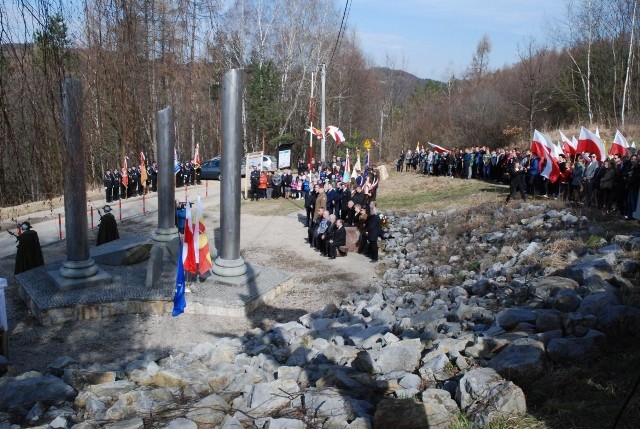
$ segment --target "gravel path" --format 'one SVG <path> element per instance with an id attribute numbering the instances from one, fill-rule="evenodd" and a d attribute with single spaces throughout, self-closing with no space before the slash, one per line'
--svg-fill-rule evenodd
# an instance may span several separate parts
<path id="1" fill-rule="evenodd" d="M 271 306 L 262 307 L 247 317 L 235 318 L 184 314 L 175 318 L 170 315 L 126 315 L 97 320 L 84 321 L 49 327 L 39 326 L 17 294 L 13 276 L 14 258 L 0 259 L 0 277 L 8 278 L 9 286 L 6 291 L 7 310 L 9 321 L 9 357 L 15 373 L 33 369 L 41 371 L 58 356 L 68 355 L 85 364 L 125 361 L 133 360 L 148 350 L 179 350 L 203 342 L 210 342 L 220 337 L 241 335 L 257 327 L 267 329 L 275 323 L 295 320 L 303 314 L 321 309 L 329 303 L 339 303 L 343 297 L 352 292 L 367 289 L 372 278 L 376 276 L 376 265 L 370 264 L 367 258 L 356 254 L 334 260 L 323 258 L 306 244 L 306 230 L 299 220 L 299 212 L 283 216 L 256 216 L 243 213 L 241 224 L 241 255 L 246 261 L 283 270 L 292 274 L 292 278 L 287 281 L 285 291 L 279 295 Z M 148 216 L 133 219 L 119 224 L 120 236 L 154 231 L 156 216 Z M 216 200 L 205 204 L 205 222 L 210 242 L 215 228 L 220 227 Z M 63 259 L 67 245 L 63 242 L 44 247 L 45 262 Z"/>

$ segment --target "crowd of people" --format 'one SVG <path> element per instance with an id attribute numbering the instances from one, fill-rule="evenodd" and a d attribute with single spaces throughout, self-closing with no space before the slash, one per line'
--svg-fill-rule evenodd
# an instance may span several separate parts
<path id="1" fill-rule="evenodd" d="M 609 214 L 617 214 L 627 219 L 632 219 L 637 207 L 640 184 L 640 167 L 638 163 L 638 155 L 634 148 L 630 148 L 624 156 L 612 155 L 599 162 L 597 154 L 584 152 L 571 156 L 559 154 L 557 163 L 560 171 L 559 177 L 554 182 L 542 175 L 546 160 L 530 151 L 520 151 L 516 149 L 501 149 L 491 150 L 487 147 L 474 147 L 456 151 L 442 151 L 431 149 L 415 151 L 407 150 L 401 153 L 396 164 L 397 172 L 411 171 L 426 175 L 447 176 L 465 179 L 478 179 L 511 184 L 507 202 L 515 195 L 519 193 L 522 199 L 536 197 L 559 199 L 571 204 L 599 208 Z"/>
<path id="2" fill-rule="evenodd" d="M 105 199 L 107 203 L 136 196 L 140 196 L 149 192 L 157 192 L 157 186 L 158 168 L 156 162 L 148 165 L 140 164 L 121 168 L 107 169 L 104 174 L 103 182 L 105 190 Z M 175 174 L 176 178 L 175 184 L 177 188 L 190 185 L 200 184 L 200 167 L 193 161 L 189 161 L 184 163 L 178 163 Z"/>
<path id="3" fill-rule="evenodd" d="M 377 171 L 366 167 L 364 172 L 357 170 L 354 177 L 344 176 L 344 168 L 338 158 L 334 165 L 318 171 L 312 166 L 308 172 L 302 174 L 302 180 L 309 183 L 309 190 L 304 193 L 306 216 L 307 238 L 309 246 L 330 259 L 336 259 L 337 252 L 346 253 L 347 235 L 345 227 L 357 227 L 359 231 L 358 252 L 369 257 L 372 263 L 378 262 L 378 240 L 383 231 L 382 224 L 383 220 L 378 212 L 376 200 L 378 185 Z M 343 169 L 342 176 L 339 172 Z"/>

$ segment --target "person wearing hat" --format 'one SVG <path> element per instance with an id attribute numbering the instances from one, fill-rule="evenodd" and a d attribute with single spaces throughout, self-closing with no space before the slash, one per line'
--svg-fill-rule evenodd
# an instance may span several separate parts
<path id="1" fill-rule="evenodd" d="M 119 235 L 116 220 L 114 216 L 111 212 L 112 210 L 108 204 L 103 207 L 104 214 L 100 214 L 100 222 L 97 236 L 96 245 L 98 246 L 111 241 L 118 239 Z"/>
<path id="2" fill-rule="evenodd" d="M 258 170 L 256 165 L 253 165 L 253 168 L 250 174 L 250 182 L 251 190 L 250 194 L 251 196 L 251 200 L 254 201 L 259 200 L 258 189 L 259 184 L 260 180 L 260 173 Z"/>
<path id="3" fill-rule="evenodd" d="M 104 181 L 103 179 L 105 190 L 105 200 L 108 204 L 112 201 L 112 197 L 114 184 L 114 178 L 111 170 L 109 169 L 108 168 L 105 172 L 104 177 Z"/>
<path id="4" fill-rule="evenodd" d="M 18 274 L 40 266 L 44 265 L 44 260 L 37 232 L 33 230 L 29 222 L 25 221 L 20 226 L 21 233 L 17 237 L 17 247 L 16 260 L 14 274 Z"/>

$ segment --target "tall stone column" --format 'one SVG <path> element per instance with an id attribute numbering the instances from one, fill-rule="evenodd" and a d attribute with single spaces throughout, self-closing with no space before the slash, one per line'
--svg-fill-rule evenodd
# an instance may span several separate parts
<path id="1" fill-rule="evenodd" d="M 65 229 L 67 233 L 66 243 L 67 251 L 67 260 L 59 271 L 62 276 L 68 278 L 80 278 L 92 276 L 97 273 L 98 268 L 89 256 L 88 231 L 88 222 L 86 208 L 86 192 L 84 151 L 81 132 L 83 92 L 82 83 L 76 78 L 66 78 L 62 84 L 63 106 L 63 122 L 64 130 L 63 143 L 65 152 L 64 175 L 64 185 Z"/>
<path id="2" fill-rule="evenodd" d="M 222 176 L 220 202 L 221 211 L 220 230 L 220 252 L 214 263 L 213 270 L 214 274 L 224 277 L 235 277 L 244 275 L 247 271 L 247 267 L 244 261 L 240 256 L 240 213 L 241 179 L 239 172 L 241 164 L 242 128 L 242 97 L 244 82 L 242 69 L 231 69 L 223 76 L 222 87 L 222 149 L 221 170 Z"/>
<path id="3" fill-rule="evenodd" d="M 158 182 L 158 227 L 155 232 L 154 236 L 154 240 L 160 242 L 168 242 L 178 237 L 178 231 L 175 225 L 175 184 L 174 163 L 175 141 L 174 112 L 171 106 L 157 112 L 156 117 L 157 126 L 156 135 L 157 144 Z"/>
<path id="4" fill-rule="evenodd" d="M 66 241 L 67 249 L 67 259 L 59 271 L 50 271 L 49 274 L 60 289 L 73 289 L 111 281 L 111 276 L 99 268 L 90 257 L 88 238 L 88 228 L 85 165 L 85 161 L 82 131 L 82 115 L 83 93 L 81 81 L 74 78 L 66 78 L 62 83 L 63 144 L 65 160 L 64 167 L 64 196 Z"/>

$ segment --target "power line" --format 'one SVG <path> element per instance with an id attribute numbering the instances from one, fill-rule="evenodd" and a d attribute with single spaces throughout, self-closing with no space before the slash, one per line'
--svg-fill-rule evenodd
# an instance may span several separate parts
<path id="1" fill-rule="evenodd" d="M 348 17 L 350 10 L 351 0 L 347 0 L 345 6 L 341 23 L 332 54 L 329 62 L 329 66 L 331 65 L 338 46 L 341 38 L 343 34 L 346 27 L 346 22 L 348 21 Z"/>

